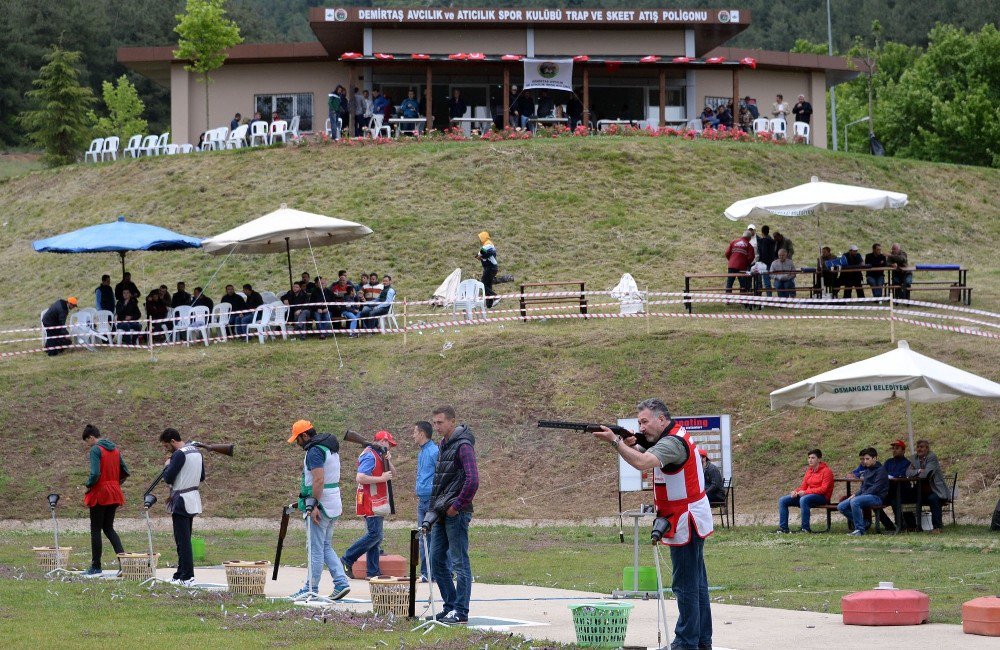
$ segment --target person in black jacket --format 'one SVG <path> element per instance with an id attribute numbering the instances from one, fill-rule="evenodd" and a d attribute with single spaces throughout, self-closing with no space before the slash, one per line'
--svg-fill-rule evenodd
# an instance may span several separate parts
<path id="1" fill-rule="evenodd" d="M 447 106 L 448 106 L 449 118 L 459 118 L 464 117 L 467 109 L 467 105 L 461 97 L 461 92 L 459 88 L 454 88 L 452 97 L 448 99 Z"/>
<path id="2" fill-rule="evenodd" d="M 209 297 L 203 293 L 202 287 L 195 287 L 192 297 L 191 306 L 194 307 L 202 306 L 208 308 L 210 313 L 214 307 L 214 301 Z"/>
<path id="3" fill-rule="evenodd" d="M 776 241 L 769 234 L 770 230 L 768 224 L 761 227 L 761 234 L 757 238 L 757 252 L 759 262 L 764 263 L 769 271 L 771 265 L 777 258 L 777 250 Z M 763 286 L 768 297 L 772 297 L 772 284 L 769 272 L 761 275 Z"/>
<path id="4" fill-rule="evenodd" d="M 519 113 L 522 128 L 527 128 L 530 124 L 531 120 L 535 115 L 535 106 L 534 101 L 529 91 L 524 90 L 516 102 L 516 108 L 518 115 Z"/>
<path id="5" fill-rule="evenodd" d="M 284 304 L 289 306 L 288 322 L 295 323 L 295 330 L 301 340 L 305 340 L 306 336 L 305 334 L 308 322 L 311 318 L 311 313 L 310 308 L 306 306 L 309 302 L 309 297 L 304 291 L 300 282 L 294 282 L 291 291 L 287 292 L 281 296 L 281 300 Z"/>
<path id="6" fill-rule="evenodd" d="M 54 356 L 60 354 L 63 350 L 59 348 L 70 345 L 66 323 L 70 310 L 77 308 L 78 300 L 71 296 L 64 300 L 58 298 L 44 313 L 41 319 L 42 325 L 45 329 L 44 336 L 45 342 L 44 347 L 48 356 Z"/>
<path id="7" fill-rule="evenodd" d="M 887 258 L 882 252 L 881 245 L 878 243 L 873 244 L 871 253 L 866 254 L 864 261 L 865 266 L 872 268 L 883 268 L 887 266 Z M 873 297 L 882 297 L 885 283 L 885 272 L 868 270 L 867 273 L 867 283 L 871 288 Z"/>
<path id="8" fill-rule="evenodd" d="M 862 286 L 862 273 L 861 269 L 864 265 L 864 261 L 856 245 L 851 245 L 848 252 L 844 256 L 846 263 L 841 271 L 839 279 L 839 283 L 843 290 L 843 298 L 850 298 L 853 290 L 858 298 L 865 298 Z"/>
<path id="9" fill-rule="evenodd" d="M 122 293 L 122 297 L 116 305 L 116 329 L 123 332 L 130 332 L 122 336 L 122 342 L 126 345 L 133 345 L 137 344 L 138 338 L 138 334 L 134 334 L 142 330 L 141 319 L 141 315 L 137 301 L 132 295 L 130 290 L 126 288 Z"/>
<path id="10" fill-rule="evenodd" d="M 191 306 L 192 302 L 192 297 L 185 289 L 185 282 L 177 282 L 177 290 L 173 295 L 171 299 L 171 307 L 174 308 L 182 306 Z"/>
<path id="11" fill-rule="evenodd" d="M 115 300 L 117 301 L 122 299 L 122 293 L 124 289 L 128 289 L 130 292 L 133 298 L 137 298 L 141 295 L 138 289 L 131 279 L 131 275 L 128 271 L 123 274 L 123 280 L 116 285 L 114 289 Z"/>
<path id="12" fill-rule="evenodd" d="M 713 505 L 720 503 L 724 503 L 726 499 L 726 495 L 723 476 L 719 468 L 712 463 L 709 459 L 707 451 L 699 448 L 698 450 L 702 460 L 704 478 L 705 482 L 705 491 L 710 503 Z"/>
<path id="13" fill-rule="evenodd" d="M 317 276 L 314 288 L 310 295 L 309 302 L 314 304 L 312 308 L 312 315 L 316 323 L 316 327 L 320 333 L 319 338 L 324 341 L 328 334 L 332 333 L 332 308 L 328 303 L 339 301 L 332 291 L 327 287 L 327 283 L 322 276 Z"/>
<path id="14" fill-rule="evenodd" d="M 253 320 L 255 310 L 263 305 L 263 299 L 261 295 L 253 289 L 251 284 L 247 283 L 243 285 L 243 293 L 246 295 L 245 304 L 246 313 L 239 315 L 239 319 L 236 323 L 236 331 L 238 335 L 246 335 L 247 327 Z"/>
<path id="15" fill-rule="evenodd" d="M 864 536 L 867 525 L 864 519 L 863 512 L 865 508 L 879 507 L 886 503 L 889 486 L 889 481 L 887 472 L 883 465 L 877 460 L 878 454 L 874 448 L 870 447 L 861 451 L 861 463 L 864 468 L 862 472 L 862 483 L 856 494 L 838 503 L 838 509 L 847 519 L 852 530 L 850 534 L 854 536 Z"/>
<path id="16" fill-rule="evenodd" d="M 220 304 L 224 303 L 231 305 L 231 312 L 229 317 L 228 330 L 230 334 L 234 333 L 236 328 L 239 324 L 240 320 L 244 314 L 239 312 L 246 310 L 246 303 L 244 298 L 235 292 L 234 284 L 225 286 L 225 294 L 220 300 Z"/>
<path id="17" fill-rule="evenodd" d="M 104 274 L 101 279 L 101 284 L 95 289 L 95 305 L 98 310 L 109 311 L 113 312 L 115 307 L 116 297 L 114 291 L 111 286 L 110 279 L 110 275 Z"/>

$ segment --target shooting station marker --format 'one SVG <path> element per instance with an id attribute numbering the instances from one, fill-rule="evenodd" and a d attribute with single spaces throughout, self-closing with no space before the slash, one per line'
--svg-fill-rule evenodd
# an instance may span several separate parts
<path id="1" fill-rule="evenodd" d="M 265 561 L 250 562 L 242 561 L 224 561 L 224 566 L 228 590 L 230 593 L 248 595 L 263 595 L 268 569 L 272 563 Z"/>

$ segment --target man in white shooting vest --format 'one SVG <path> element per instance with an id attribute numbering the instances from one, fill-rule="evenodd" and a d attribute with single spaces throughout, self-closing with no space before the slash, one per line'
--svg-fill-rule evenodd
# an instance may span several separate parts
<path id="1" fill-rule="evenodd" d="M 713 532 L 713 518 L 705 488 L 703 469 L 697 448 L 684 428 L 672 420 L 665 404 L 657 399 L 647 399 L 636 405 L 640 435 L 621 439 L 605 427 L 594 433 L 595 437 L 609 442 L 627 463 L 638 470 L 654 469 L 654 502 L 657 517 L 669 520 L 669 526 L 662 536 L 661 543 L 669 546 L 672 565 L 672 590 L 677 600 L 678 616 L 672 650 L 696 650 L 712 648 L 712 625 L 707 576 L 703 555 L 704 539 Z"/>
<path id="2" fill-rule="evenodd" d="M 306 516 L 310 518 L 308 547 L 310 556 L 310 571 L 302 588 L 291 597 L 295 599 L 318 592 L 324 562 L 334 580 L 334 590 L 330 596 L 331 600 L 340 600 L 350 592 L 350 585 L 342 563 L 331 544 L 335 524 L 342 512 L 342 503 L 339 483 L 340 473 L 339 441 L 333 436 L 317 433 L 312 423 L 306 420 L 300 420 L 293 423 L 288 443 L 298 444 L 305 452 L 298 505 L 300 512 L 307 513 L 309 504 L 315 507 Z"/>
<path id="3" fill-rule="evenodd" d="M 160 435 L 160 440 L 167 452 L 171 454 L 163 473 L 163 480 L 170 488 L 170 495 L 167 504 L 167 509 L 172 515 L 173 530 L 178 557 L 177 569 L 172 578 L 172 583 L 188 586 L 194 584 L 194 569 L 191 542 L 194 517 L 202 512 L 202 504 L 198 488 L 205 478 L 203 459 L 199 449 L 190 443 L 185 443 L 176 429 L 168 428 Z"/>

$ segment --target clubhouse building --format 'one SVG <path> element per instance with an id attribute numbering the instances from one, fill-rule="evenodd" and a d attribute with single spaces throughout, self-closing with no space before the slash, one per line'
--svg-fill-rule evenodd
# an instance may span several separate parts
<path id="1" fill-rule="evenodd" d="M 523 88 L 524 58 L 572 60 L 572 84 L 584 107 L 584 116 L 634 120 L 650 126 L 679 125 L 698 117 L 706 105 L 714 107 L 748 96 L 756 100 L 761 116 L 769 117 L 776 94 L 782 94 L 790 109 L 801 93 L 813 106 L 811 142 L 825 148 L 827 140 L 825 90 L 857 75 L 844 58 L 727 47 L 727 42 L 750 26 L 751 13 L 741 9 L 512 9 L 335 7 L 310 9 L 309 21 L 317 40 L 303 43 L 242 44 L 231 49 L 225 64 L 210 75 L 210 125 L 204 125 L 205 84 L 173 56 L 173 46 L 118 48 L 119 62 L 171 90 L 171 141 L 196 143 L 203 130 L 228 124 L 236 112 L 248 117 L 258 110 L 266 120 L 274 111 L 286 120 L 298 114 L 302 131 L 322 131 L 328 117 L 327 98 L 336 86 L 384 91 L 398 104 L 412 90 L 425 99 L 428 124 L 438 129 L 450 126 L 446 99 L 459 88 L 472 116 L 495 116 L 508 122 L 504 101 L 512 84 Z"/>

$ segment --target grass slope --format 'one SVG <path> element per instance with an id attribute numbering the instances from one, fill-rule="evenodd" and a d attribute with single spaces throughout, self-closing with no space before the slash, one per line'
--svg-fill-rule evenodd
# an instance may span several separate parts
<path id="1" fill-rule="evenodd" d="M 493 326 L 464 330 L 431 330 L 408 339 L 346 341 L 342 370 L 330 341 L 162 351 L 154 364 L 144 355 L 121 353 L 18 358 L 0 363 L 0 427 L 19 447 L 0 459 L 0 517 L 44 516 L 37 501 L 52 488 L 67 494 L 68 515 L 84 515 L 79 499 L 85 470 L 77 431 L 90 420 L 121 442 L 137 475 L 125 486 L 133 504 L 162 461 L 154 436 L 167 425 L 204 440 L 236 440 L 241 446 L 237 459 L 211 458 L 206 499 L 215 515 L 270 514 L 295 491 L 300 455 L 282 442 L 290 422 L 308 416 L 326 430 L 391 428 L 400 432 L 440 402 L 452 402 L 477 433 L 483 466 L 482 516 L 551 517 L 607 515 L 616 508 L 614 462 L 609 450 L 575 434 L 537 431 L 534 420 L 545 416 L 602 419 L 629 414 L 637 398 L 661 394 L 677 413 L 733 413 L 736 472 L 742 510 L 772 511 L 774 498 L 799 479 L 805 450 L 820 445 L 839 472 L 855 464 L 857 449 L 872 443 L 880 449 L 906 432 L 901 405 L 852 414 L 768 411 L 767 394 L 776 387 L 888 349 L 887 326 L 880 323 L 651 321 Z M 731 200 L 803 182 L 813 172 L 826 179 L 908 191 L 913 205 L 902 212 L 831 216 L 824 225 L 825 240 L 836 243 L 901 240 L 916 261 L 958 261 L 970 267 L 978 305 L 1000 304 L 993 242 L 999 237 L 997 171 L 829 154 L 806 147 L 775 147 L 637 138 L 603 138 L 499 143 L 427 143 L 359 149 L 324 147 L 226 153 L 67 168 L 0 182 L 5 224 L 0 230 L 0 312 L 3 324 L 31 323 L 55 295 L 76 292 L 87 300 L 99 274 L 117 269 L 114 255 L 44 256 L 30 252 L 30 240 L 104 220 L 120 213 L 192 234 L 210 235 L 274 208 L 281 202 L 366 222 L 377 233 L 360 243 L 316 250 L 320 271 L 377 269 L 395 275 L 400 294 L 423 299 L 454 266 L 474 272 L 475 232 L 488 227 L 500 245 L 503 269 L 524 280 L 585 279 L 592 288 L 609 288 L 623 271 L 633 272 L 642 287 L 680 289 L 685 269 L 721 270 L 721 252 L 738 227 L 719 216 Z M 933 440 L 946 467 L 961 471 L 964 513 L 984 517 L 996 500 L 1000 444 L 993 430 L 999 407 L 965 400 L 914 410 L 916 432 Z M 1000 355 L 991 341 L 899 327 L 919 350 L 992 378 Z M 140 288 L 184 278 L 190 286 L 206 283 L 221 260 L 195 252 L 134 255 L 130 264 Z M 214 284 L 251 280 L 258 286 L 279 288 L 285 280 L 283 256 L 232 256 Z M 815 237 L 811 224 L 790 220 L 773 222 L 807 252 Z M 294 253 L 295 270 L 314 270 L 307 251 Z M 403 476 L 413 471 L 412 450 L 398 453 Z M 413 508 L 406 488 L 398 490 L 404 510 Z M 575 490 L 549 494 L 553 487 L 582 482 Z"/>

